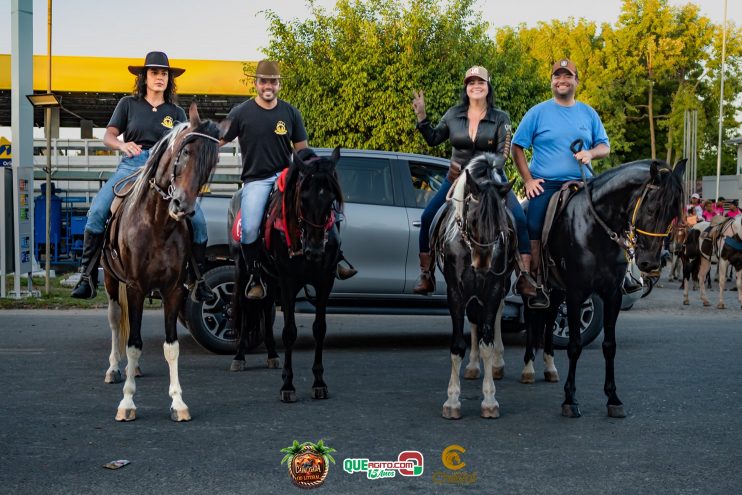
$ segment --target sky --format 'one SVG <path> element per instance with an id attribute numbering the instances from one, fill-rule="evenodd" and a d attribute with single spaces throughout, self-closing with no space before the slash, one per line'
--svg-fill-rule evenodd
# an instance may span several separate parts
<path id="1" fill-rule="evenodd" d="M 260 49 L 268 46 L 268 25 L 264 11 L 271 8 L 283 20 L 307 18 L 308 12 L 306 0 L 125 0 L 55 0 L 53 6 L 52 55 L 123 57 L 143 58 L 149 50 L 165 51 L 172 58 L 183 59 L 230 60 L 246 61 L 263 59 Z M 477 7 L 492 26 L 512 26 L 522 23 L 532 26 L 541 21 L 581 17 L 598 22 L 616 23 L 622 0 L 479 0 Z M 47 54 L 47 0 L 33 0 L 34 22 L 34 54 Z M 12 0 L 0 0 L 0 53 L 10 54 L 11 44 L 10 17 Z M 720 25 L 723 18 L 724 0 L 695 0 L 703 13 Z M 728 0 L 727 18 L 739 26 L 742 22 L 742 0 Z M 334 8 L 335 0 L 315 0 L 315 4 L 329 10 Z M 681 5 L 688 1 L 670 0 L 670 4 Z"/>

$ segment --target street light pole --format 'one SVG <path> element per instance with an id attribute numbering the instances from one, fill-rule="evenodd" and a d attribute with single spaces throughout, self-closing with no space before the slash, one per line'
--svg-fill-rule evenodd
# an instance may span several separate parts
<path id="1" fill-rule="evenodd" d="M 727 14 L 727 0 L 724 0 L 723 30 L 722 35 L 721 75 L 720 92 L 719 117 L 718 129 L 719 133 L 718 139 L 717 154 L 716 190 L 715 198 L 719 199 L 720 193 L 720 180 L 721 166 L 722 144 L 723 116 L 725 68 L 725 56 L 726 36 Z"/>
<path id="2" fill-rule="evenodd" d="M 50 247 L 51 235 L 51 187 L 51 130 L 52 110 L 52 106 L 47 106 L 45 110 L 46 159 L 46 215 L 45 228 L 46 232 L 45 253 L 45 291 L 48 296 L 50 293 L 50 263 L 51 251 Z M 48 30 L 47 37 L 48 65 L 48 77 L 47 94 L 52 94 L 52 0 L 48 0 Z"/>

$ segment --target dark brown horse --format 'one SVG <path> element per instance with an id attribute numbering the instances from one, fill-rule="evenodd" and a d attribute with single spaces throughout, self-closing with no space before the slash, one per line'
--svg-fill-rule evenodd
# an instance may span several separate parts
<path id="1" fill-rule="evenodd" d="M 138 362 L 142 352 L 141 325 L 144 300 L 152 291 L 158 291 L 162 297 L 165 316 L 165 334 L 164 353 L 170 372 L 171 418 L 176 421 L 190 421 L 189 409 L 183 401 L 178 376 L 179 347 L 176 324 L 187 291 L 185 287 L 186 263 L 190 258 L 191 236 L 185 218 L 194 210 L 199 191 L 208 180 L 218 160 L 218 141 L 228 128 L 227 120 L 218 125 L 210 121 L 201 121 L 195 103 L 189 108 L 189 122 L 178 124 L 153 147 L 151 155 L 129 193 L 111 217 L 106 232 L 102 261 L 105 272 L 105 287 L 109 297 L 108 315 L 112 333 L 112 348 L 105 382 L 114 383 L 120 375 L 119 361 L 125 345 L 127 360 L 124 394 L 116 415 L 116 421 L 133 421 L 136 417 L 136 407 L 133 400 Z"/>

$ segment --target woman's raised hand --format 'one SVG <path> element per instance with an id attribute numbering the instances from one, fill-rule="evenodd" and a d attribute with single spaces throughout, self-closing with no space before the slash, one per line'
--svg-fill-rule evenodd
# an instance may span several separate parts
<path id="1" fill-rule="evenodd" d="M 426 119 L 426 113 L 425 108 L 424 95 L 422 90 L 417 91 L 413 90 L 413 97 L 412 104 L 414 112 L 419 123 Z"/>

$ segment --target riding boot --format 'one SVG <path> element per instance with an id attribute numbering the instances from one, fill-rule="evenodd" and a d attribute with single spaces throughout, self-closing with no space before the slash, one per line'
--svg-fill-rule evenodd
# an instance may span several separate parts
<path id="1" fill-rule="evenodd" d="M 543 283 L 543 269 L 541 261 L 541 242 L 531 240 L 531 252 L 532 256 L 531 265 L 531 272 L 536 275 L 536 295 L 528 299 L 529 308 L 538 309 L 548 308 L 550 304 L 549 297 Z"/>
<path id="2" fill-rule="evenodd" d="M 197 302 L 204 302 L 211 303 L 215 302 L 217 298 L 212 289 L 203 278 L 206 268 L 206 243 L 192 243 L 192 250 L 193 260 L 195 263 L 195 267 L 191 266 L 189 272 L 189 286 L 191 289 L 190 296 L 192 301 Z"/>
<path id="3" fill-rule="evenodd" d="M 529 272 L 532 259 L 530 254 L 524 253 L 519 255 L 521 261 L 518 265 L 520 270 L 520 273 L 515 286 L 516 293 L 526 297 L 534 297 L 537 295 L 536 286 L 536 282 L 531 275 L 530 270 Z"/>
<path id="4" fill-rule="evenodd" d="M 246 298 L 250 300 L 260 300 L 266 297 L 267 289 L 261 278 L 261 265 L 259 259 L 259 240 L 249 244 L 240 244 L 241 250 L 249 276 L 244 292 Z"/>
<path id="5" fill-rule="evenodd" d="M 72 298 L 85 299 L 94 299 L 97 293 L 98 273 L 98 268 L 100 253 L 104 238 L 104 233 L 97 234 L 84 230 L 83 250 L 81 257 L 81 263 L 79 271 L 81 275 L 80 279 L 74 288 L 71 294 Z"/>
<path id="6" fill-rule="evenodd" d="M 431 253 L 419 253 L 421 275 L 420 276 L 420 280 L 417 285 L 412 289 L 415 294 L 427 295 L 435 291 L 435 286 L 434 271 L 435 267 L 434 264 L 435 260 Z"/>

